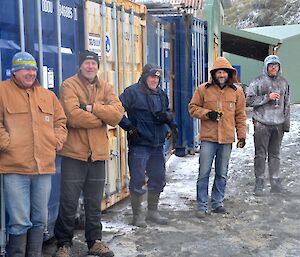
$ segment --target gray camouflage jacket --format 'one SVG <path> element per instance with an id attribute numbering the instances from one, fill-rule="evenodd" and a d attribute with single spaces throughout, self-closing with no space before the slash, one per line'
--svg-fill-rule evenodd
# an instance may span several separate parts
<path id="1" fill-rule="evenodd" d="M 251 82 L 249 86 L 247 91 L 246 102 L 247 106 L 253 107 L 253 119 L 266 125 L 277 125 L 284 124 L 284 131 L 288 133 L 290 126 L 290 112 L 289 89 L 288 81 L 279 74 L 275 77 L 271 77 L 267 75 L 267 67 L 265 63 L 264 67 L 263 74 L 258 77 Z M 268 97 L 271 92 L 280 92 L 281 97 L 279 100 L 279 106 L 277 107 L 275 106 L 275 102 Z"/>

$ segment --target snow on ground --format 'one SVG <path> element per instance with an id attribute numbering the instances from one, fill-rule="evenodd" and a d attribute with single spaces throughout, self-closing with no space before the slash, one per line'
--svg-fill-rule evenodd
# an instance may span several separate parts
<path id="1" fill-rule="evenodd" d="M 195 218 L 196 198 L 196 182 L 198 174 L 198 154 L 181 157 L 172 156 L 166 164 L 167 170 L 167 184 L 161 198 L 160 209 L 162 214 L 170 219 L 167 226 L 150 225 L 145 229 L 139 228 L 129 225 L 132 217 L 131 208 L 128 199 L 107 210 L 103 215 L 103 240 L 107 242 L 117 257 L 238 257 L 248 257 L 252 256 L 265 257 L 300 257 L 300 224 L 299 220 L 300 206 L 300 138 L 299 134 L 300 116 L 300 106 L 295 104 L 292 108 L 290 133 L 284 135 L 282 147 L 281 169 L 284 179 L 283 184 L 288 191 L 285 195 L 273 195 L 269 193 L 269 185 L 266 186 L 266 197 L 253 197 L 254 178 L 253 165 L 254 152 L 253 137 L 253 130 L 250 119 L 248 122 L 249 128 L 246 147 L 242 149 L 233 148 L 229 168 L 228 181 L 224 204 L 231 214 L 225 215 L 213 214 L 202 219 Z M 84 232 L 79 230 L 74 238 L 73 257 L 81 257 L 86 256 L 86 247 L 84 241 Z M 55 252 L 54 241 L 45 247 L 44 257 L 48 257 Z M 214 175 L 214 171 L 212 170 L 211 179 Z M 209 182 L 211 188 L 213 179 Z"/>

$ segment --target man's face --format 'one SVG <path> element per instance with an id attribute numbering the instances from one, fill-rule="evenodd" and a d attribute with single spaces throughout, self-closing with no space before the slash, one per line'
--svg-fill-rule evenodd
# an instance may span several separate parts
<path id="1" fill-rule="evenodd" d="M 228 79 L 228 73 L 224 70 L 217 70 L 215 73 L 215 78 L 219 83 L 220 85 L 224 85 Z"/>
<path id="2" fill-rule="evenodd" d="M 80 68 L 82 75 L 88 80 L 92 82 L 97 74 L 98 69 L 98 65 L 96 61 L 94 60 L 86 60 L 81 64 Z"/>
<path id="3" fill-rule="evenodd" d="M 31 88 L 33 85 L 37 75 L 37 71 L 34 69 L 20 69 L 22 70 L 15 71 L 14 74 L 16 80 L 25 88 Z"/>
<path id="4" fill-rule="evenodd" d="M 268 75 L 272 77 L 277 76 L 277 75 L 279 71 L 280 67 L 278 63 L 271 63 L 270 65 L 269 63 L 267 69 Z"/>
<path id="5" fill-rule="evenodd" d="M 159 79 L 160 77 L 155 75 L 152 75 L 148 76 L 146 80 L 146 84 L 148 85 L 149 89 L 154 90 L 157 88 L 159 83 Z"/>

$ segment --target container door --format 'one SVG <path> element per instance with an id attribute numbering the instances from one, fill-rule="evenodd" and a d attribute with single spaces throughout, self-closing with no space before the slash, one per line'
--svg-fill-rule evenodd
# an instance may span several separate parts
<path id="1" fill-rule="evenodd" d="M 0 80 L 8 80 L 11 76 L 10 68 L 11 70 L 11 62 L 13 55 L 17 52 L 21 50 L 20 41 L 20 31 L 19 18 L 18 5 L 18 1 L 14 0 L 2 0 L 0 3 Z"/>
<path id="2" fill-rule="evenodd" d="M 192 35 L 191 33 L 192 39 L 191 55 L 192 65 L 192 92 L 194 92 L 198 86 L 206 81 L 207 63 L 206 36 L 207 38 L 206 31 L 206 24 L 202 21 L 197 19 L 193 19 L 192 30 Z M 193 119 L 193 129 L 194 143 L 193 141 L 194 148 L 198 148 L 197 147 L 199 143 L 198 138 L 200 131 L 200 119 Z"/>

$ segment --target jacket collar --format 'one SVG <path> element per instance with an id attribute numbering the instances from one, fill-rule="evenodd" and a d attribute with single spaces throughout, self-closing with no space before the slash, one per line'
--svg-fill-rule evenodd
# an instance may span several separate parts
<path id="1" fill-rule="evenodd" d="M 93 81 L 91 82 L 86 79 L 82 74 L 80 71 L 77 73 L 78 77 L 83 85 L 86 86 L 93 84 L 97 85 L 95 86 L 99 88 L 100 86 L 100 82 L 97 75 L 95 77 Z"/>

